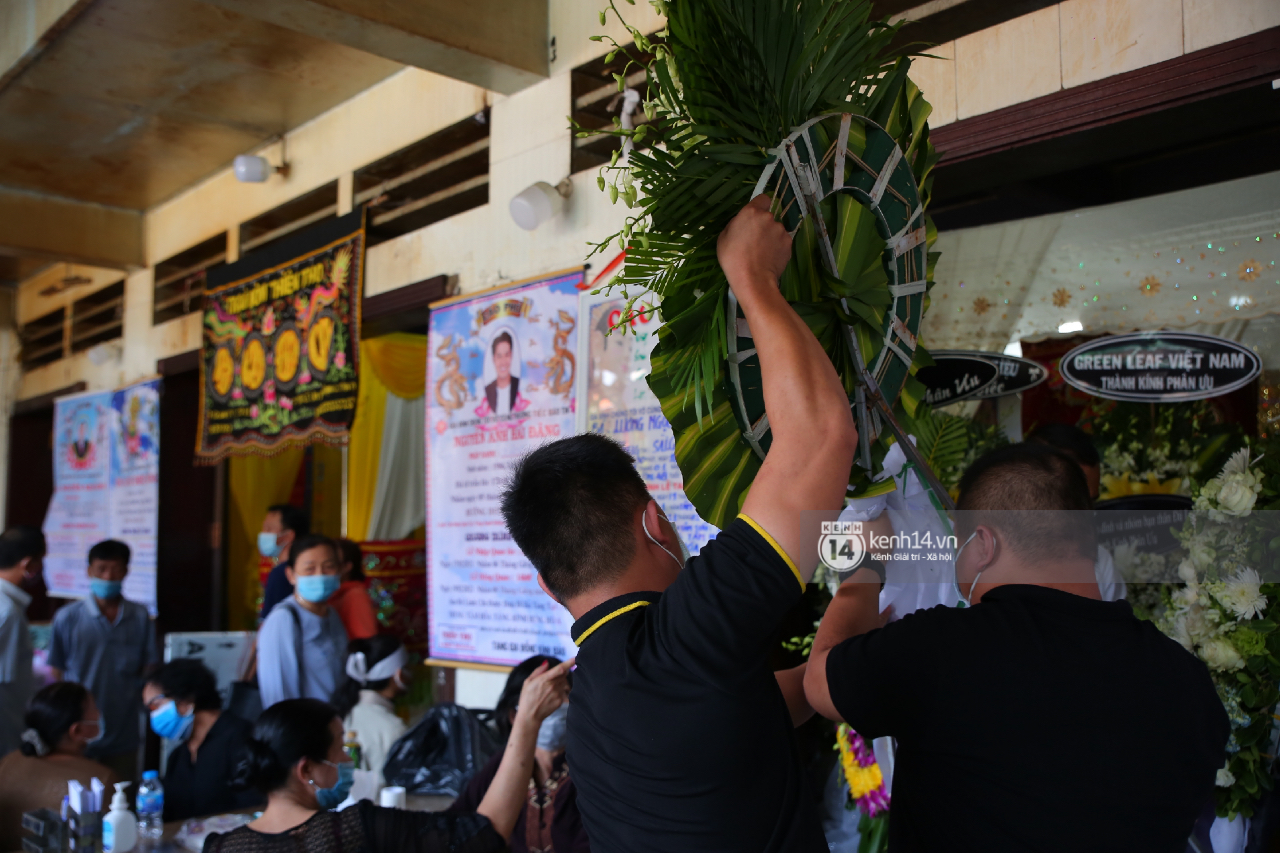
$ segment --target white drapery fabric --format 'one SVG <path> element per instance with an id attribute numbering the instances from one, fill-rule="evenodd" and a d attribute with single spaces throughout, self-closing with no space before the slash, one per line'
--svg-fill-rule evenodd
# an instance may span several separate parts
<path id="1" fill-rule="evenodd" d="M 424 472 L 425 468 L 425 408 L 422 397 L 407 400 L 389 392 L 386 397 L 386 411 L 375 497 L 367 536 L 368 540 L 398 540 L 408 538 L 415 529 L 422 525 L 425 518 Z"/>

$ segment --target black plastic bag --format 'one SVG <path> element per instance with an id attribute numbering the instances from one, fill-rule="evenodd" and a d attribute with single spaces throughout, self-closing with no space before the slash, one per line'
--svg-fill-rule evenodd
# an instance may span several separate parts
<path id="1" fill-rule="evenodd" d="M 408 794 L 459 797 L 472 775 L 482 768 L 499 747 L 498 739 L 477 713 L 448 702 L 432 707 L 423 718 L 392 745 L 383 768 L 386 786 L 403 786 Z"/>

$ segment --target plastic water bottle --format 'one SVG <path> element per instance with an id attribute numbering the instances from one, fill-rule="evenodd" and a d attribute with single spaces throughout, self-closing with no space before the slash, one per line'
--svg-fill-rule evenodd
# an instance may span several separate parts
<path id="1" fill-rule="evenodd" d="M 143 781 L 137 792 L 138 834 L 141 838 L 160 839 L 163 833 L 164 790 L 157 771 L 149 770 L 143 773 Z"/>

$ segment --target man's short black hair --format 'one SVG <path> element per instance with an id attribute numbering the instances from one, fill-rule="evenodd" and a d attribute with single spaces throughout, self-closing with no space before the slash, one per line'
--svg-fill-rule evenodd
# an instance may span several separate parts
<path id="1" fill-rule="evenodd" d="M 158 687 L 167 698 L 178 701 L 193 703 L 195 711 L 210 710 L 222 710 L 222 700 L 217 688 L 215 676 L 200 660 L 193 658 L 178 658 L 161 665 L 147 680 Z"/>
<path id="2" fill-rule="evenodd" d="M 591 432 L 550 442 L 529 453 L 517 464 L 502 496 L 501 508 L 508 529 L 517 545 L 538 571 L 548 588 L 561 600 L 572 598 L 622 574 L 635 554 L 635 516 L 651 498 L 630 454 L 616 441 Z"/>
<path id="3" fill-rule="evenodd" d="M 1075 549 L 1082 556 L 1096 558 L 1096 534 L 1088 487 L 1078 462 L 1045 444 L 1021 443 L 998 448 L 980 457 L 964 474 L 959 485 L 957 536 L 962 543 L 979 524 L 999 531 L 1015 551 L 1028 560 L 1055 560 Z"/>
<path id="4" fill-rule="evenodd" d="M 282 528 L 291 531 L 298 537 L 306 536 L 310 531 L 308 513 L 303 509 L 290 504 L 278 504 L 268 507 L 267 514 L 276 513 L 280 515 Z"/>
<path id="5" fill-rule="evenodd" d="M 1076 426 L 1064 423 L 1051 423 L 1039 427 L 1032 432 L 1027 441 L 1049 446 L 1065 454 L 1082 466 L 1100 466 L 1100 456 L 1089 434 Z"/>
<path id="6" fill-rule="evenodd" d="M 27 526 L 15 526 L 5 531 L 0 537 L 0 569 L 11 569 L 24 559 L 30 558 L 35 559 L 45 556 L 47 549 L 44 535 L 39 529 Z"/>
<path id="7" fill-rule="evenodd" d="M 95 560 L 114 561 L 122 562 L 127 569 L 131 556 L 131 550 L 127 544 L 121 541 L 108 539 L 99 542 L 90 548 L 88 555 L 88 562 L 91 563 Z"/>
<path id="8" fill-rule="evenodd" d="M 510 349 L 514 349 L 512 336 L 508 332 L 504 331 L 495 336 L 491 343 L 491 352 L 496 354 L 496 347 L 501 342 L 506 342 Z"/>

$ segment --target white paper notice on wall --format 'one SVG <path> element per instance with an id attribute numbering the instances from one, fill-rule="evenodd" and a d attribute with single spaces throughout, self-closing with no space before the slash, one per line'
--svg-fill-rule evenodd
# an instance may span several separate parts
<path id="1" fill-rule="evenodd" d="M 628 300 L 618 295 L 582 293 L 579 315 L 582 319 L 578 361 L 583 367 L 579 376 L 578 432 L 597 432 L 621 442 L 632 454 L 650 492 L 677 529 L 687 548 L 695 555 L 719 530 L 702 520 L 683 492 L 683 478 L 675 458 L 673 432 L 646 380 L 651 368 L 650 355 L 657 342 L 661 321 L 642 295 L 625 319 L 626 332 L 619 328 Z"/>

